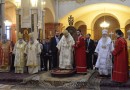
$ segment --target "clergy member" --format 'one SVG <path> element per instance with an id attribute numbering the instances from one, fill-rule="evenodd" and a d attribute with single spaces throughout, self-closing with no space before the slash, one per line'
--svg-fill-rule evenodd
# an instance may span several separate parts
<path id="1" fill-rule="evenodd" d="M 118 29 L 114 32 L 117 34 L 115 34 L 117 38 L 116 42 L 115 43 L 115 48 L 113 52 L 112 52 L 114 56 L 114 65 L 113 68 L 114 66 L 113 71 L 112 80 L 119 83 L 127 82 L 128 80 L 128 55 L 127 48 L 127 44 L 126 40 L 122 37 L 123 33 L 120 29 Z"/>
<path id="2" fill-rule="evenodd" d="M 33 33 L 31 33 L 29 34 L 30 38 L 30 39 L 26 47 L 25 52 L 27 55 L 27 64 L 26 64 L 28 68 L 28 72 L 31 74 L 38 73 L 39 67 L 39 58 L 38 57 L 41 52 L 40 46 L 38 41 L 34 38 Z"/>
<path id="3" fill-rule="evenodd" d="M 81 34 L 81 30 L 77 30 L 77 34 L 78 38 L 74 47 L 75 47 L 75 61 L 76 59 L 75 63 L 76 65 L 76 69 L 77 73 L 86 73 L 87 72 L 86 59 L 86 46 L 84 38 Z"/>
<path id="4" fill-rule="evenodd" d="M 129 72 L 130 70 L 130 30 L 127 31 L 128 38 L 126 39 L 127 43 L 128 56 L 128 60 Z"/>
<path id="5" fill-rule="evenodd" d="M 26 43 L 23 39 L 23 35 L 19 32 L 18 37 L 19 38 L 15 45 L 14 50 L 13 48 L 13 52 L 15 55 L 14 65 L 15 69 L 15 73 L 24 73 L 25 63 L 24 51 L 25 49 Z"/>
<path id="6" fill-rule="evenodd" d="M 98 43 L 96 48 L 95 51 L 98 55 L 97 62 L 96 61 L 96 66 L 94 67 L 98 68 L 100 76 L 109 76 L 107 75 L 111 74 L 112 60 L 112 54 L 111 53 L 113 50 L 114 49 L 112 41 L 110 37 L 108 37 L 108 30 L 104 29 L 103 31 L 102 29 L 102 36 Z"/>
<path id="7" fill-rule="evenodd" d="M 7 36 L 8 35 L 4 34 L 2 36 L 2 42 L 0 42 L 0 72 L 9 72 L 10 70 L 10 68 L 11 64 L 10 66 L 11 53 L 12 51 L 11 42 L 7 40 Z"/>
<path id="8" fill-rule="evenodd" d="M 73 49 L 74 51 L 73 46 L 75 43 L 73 38 L 67 30 L 65 30 L 64 32 L 63 30 L 63 35 L 61 39 L 57 45 L 57 47 L 60 53 L 59 58 L 59 68 L 62 69 L 73 69 Z"/>

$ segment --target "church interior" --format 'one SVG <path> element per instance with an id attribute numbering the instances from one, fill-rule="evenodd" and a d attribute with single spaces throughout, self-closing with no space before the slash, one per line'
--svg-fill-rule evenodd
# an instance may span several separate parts
<path id="1" fill-rule="evenodd" d="M 101 32 L 104 27 L 100 24 L 106 25 L 108 24 L 107 28 L 109 32 L 109 34 L 114 40 L 114 30 L 118 28 L 119 28 L 124 32 L 124 36 L 127 37 L 126 33 L 130 28 L 130 4 L 128 0 L 78 0 L 1 0 L 1 28 L 1 33 L 5 33 L 8 35 L 8 39 L 14 42 L 16 42 L 18 32 L 22 32 L 24 34 L 24 38 L 28 39 L 28 34 L 33 31 L 35 33 L 35 37 L 43 39 L 47 38 L 51 38 L 54 34 L 57 29 L 60 33 L 61 32 L 69 26 L 68 19 L 69 16 L 70 18 L 70 14 L 74 19 L 73 22 L 73 26 L 77 29 L 81 29 L 82 33 L 84 36 L 88 33 L 92 34 L 92 39 L 97 40 L 101 37 Z"/>
<path id="2" fill-rule="evenodd" d="M 116 40 L 115 31 L 116 29 L 120 29 L 123 33 L 123 36 L 125 39 L 128 38 L 127 31 L 130 30 L 130 0 L 0 0 L 0 39 L 2 42 L 2 35 L 5 34 L 7 35 L 7 39 L 15 44 L 19 38 L 19 32 L 23 33 L 23 38 L 25 42 L 32 41 L 28 38 L 30 38 L 29 34 L 33 32 L 34 38 L 42 41 L 47 39 L 51 40 L 50 39 L 54 37 L 56 38 L 56 32 L 62 33 L 63 31 L 68 30 L 72 36 L 72 38 L 75 32 L 76 34 L 76 31 L 81 30 L 81 32 L 83 36 L 83 41 L 85 41 L 86 35 L 89 34 L 94 41 L 99 41 L 102 36 L 102 32 L 105 28 L 106 29 L 108 30 L 108 34 L 112 41 Z M 43 88 L 38 90 L 43 90 L 44 87 L 45 90 L 46 90 L 55 88 L 57 90 L 63 90 L 64 87 L 67 90 L 73 89 L 92 90 L 107 90 L 110 86 L 109 90 L 113 87 L 115 87 L 111 90 L 129 90 L 130 81 L 130 77 L 127 83 L 123 84 L 111 83 L 111 77 L 107 78 L 98 78 L 97 79 L 98 75 L 95 68 L 92 70 L 87 70 L 85 74 L 75 74 L 76 70 L 72 72 L 74 76 L 72 77 L 63 77 L 66 75 L 64 74 L 62 79 L 62 77 L 58 78 L 54 76 L 54 77 L 51 76 L 49 71 L 45 72 L 41 70 L 39 74 L 39 72 L 35 74 L 15 74 L 11 72 L 6 76 L 5 74 L 0 72 L 0 88 L 1 86 L 1 82 L 3 82 L 9 80 L 12 82 L 15 81 L 15 84 L 20 82 L 20 84 L 16 85 L 15 85 L 14 89 L 4 89 L 7 90 L 28 90 L 27 88 L 31 88 L 29 90 L 36 90 L 38 89 L 32 88 L 34 87 Z M 22 86 L 26 86 L 27 84 L 28 86 L 23 89 L 17 89 Z M 62 39 L 58 37 L 59 41 L 55 40 L 56 44 Z M 76 46 L 75 41 L 72 47 L 75 48 Z M 88 48 L 86 49 L 84 55 L 86 55 Z M 57 50 L 58 54 L 55 55 L 56 58 L 59 54 L 58 49 Z M 67 71 L 66 69 L 61 73 L 65 73 Z M 23 57 L 27 56 L 24 51 L 24 53 Z M 61 72 L 58 67 L 57 72 Z M 31 47 L 30 51 L 33 49 L 31 45 L 29 46 Z M 97 48 L 95 44 L 94 49 Z M 71 52 L 75 54 L 75 51 Z M 94 59 L 94 53 L 92 59 Z M 113 58 L 111 55 L 111 59 L 113 60 Z M 55 59 L 57 59 L 58 61 L 59 57 Z M 29 85 L 32 85 L 32 86 L 29 87 Z M 48 49 L 47 55 L 49 51 Z M 37 56 L 39 53 L 35 55 Z M 54 59 L 53 57 L 52 55 L 52 59 Z M 49 46 L 45 47 L 48 48 Z M 9 74 L 11 77 L 8 76 Z M 69 27 L 70 31 L 68 29 Z M 74 38 L 73 41 L 75 40 Z M 39 56 L 41 59 L 40 55 Z M 97 61 L 97 56 L 96 59 Z M 58 63 L 59 65 L 59 60 Z M 123 88 L 125 87 L 126 89 Z M 88 89 L 85 88 L 90 88 Z"/>

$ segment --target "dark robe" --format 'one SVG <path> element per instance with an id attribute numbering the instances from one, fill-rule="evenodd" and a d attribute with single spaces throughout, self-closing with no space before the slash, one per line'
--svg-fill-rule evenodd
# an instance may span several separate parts
<path id="1" fill-rule="evenodd" d="M 86 66 L 87 68 L 86 63 L 86 50 L 85 41 L 83 37 L 81 36 L 79 36 L 77 41 L 76 42 L 75 47 L 74 45 L 75 49 L 75 61 L 77 73 L 86 73 L 87 71 L 87 70 Z"/>
<path id="2" fill-rule="evenodd" d="M 50 48 L 52 52 L 52 58 L 53 56 L 52 63 L 52 68 L 57 68 L 58 66 L 58 50 L 56 46 L 57 44 L 56 38 L 54 37 L 52 37 L 50 41 Z"/>
<path id="3" fill-rule="evenodd" d="M 93 60 L 92 62 L 92 56 L 94 53 L 95 48 L 94 41 L 91 39 L 87 39 L 85 40 L 86 44 L 86 53 L 87 57 L 86 55 L 87 59 L 86 57 L 87 61 L 86 59 L 87 63 L 87 69 L 93 69 L 93 62 L 92 64 Z"/>
<path id="4" fill-rule="evenodd" d="M 115 43 L 115 48 L 113 52 L 112 52 L 114 56 L 114 64 L 113 69 L 112 80 L 116 82 L 127 82 L 128 78 L 128 56 L 127 47 L 127 43 L 125 39 L 121 37 L 117 38 L 117 39 Z"/>

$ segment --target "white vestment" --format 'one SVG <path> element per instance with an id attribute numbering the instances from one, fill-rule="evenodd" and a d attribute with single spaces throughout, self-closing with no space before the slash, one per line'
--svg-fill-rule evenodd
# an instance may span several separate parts
<path id="1" fill-rule="evenodd" d="M 13 52 L 15 55 L 14 65 L 15 69 L 15 73 L 23 73 L 24 72 L 25 62 L 24 52 L 26 44 L 26 43 L 23 39 L 23 43 L 19 44 L 19 41 L 17 41 L 13 50 Z"/>
<path id="2" fill-rule="evenodd" d="M 73 69 L 73 46 L 75 43 L 75 42 L 72 36 L 69 34 L 67 38 L 64 36 L 63 35 L 61 39 L 57 45 L 58 50 L 60 51 L 59 60 L 59 68 L 64 69 Z"/>
<path id="3" fill-rule="evenodd" d="M 38 59 L 40 52 L 41 54 L 41 49 L 38 41 L 36 40 L 35 39 L 33 44 L 32 44 L 29 42 L 25 50 L 25 52 L 27 55 L 27 61 L 26 66 L 28 66 L 28 70 L 30 74 L 37 73 L 39 69 L 39 57 Z"/>
<path id="4" fill-rule="evenodd" d="M 98 58 L 96 64 L 95 68 L 96 66 L 99 70 L 100 75 L 107 75 L 111 73 L 111 70 L 110 72 L 112 65 L 112 54 L 111 53 L 114 49 L 112 40 L 108 37 L 107 38 L 104 42 L 102 37 L 101 39 L 100 39 L 95 50 L 96 53 L 98 53 Z"/>

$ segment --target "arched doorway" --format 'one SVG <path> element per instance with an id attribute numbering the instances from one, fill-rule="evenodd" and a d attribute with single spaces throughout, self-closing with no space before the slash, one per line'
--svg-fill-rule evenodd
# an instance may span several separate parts
<path id="1" fill-rule="evenodd" d="M 54 35 L 55 31 L 54 18 L 52 13 L 50 9 L 49 8 L 45 8 L 45 38 L 50 38 Z"/>
<path id="2" fill-rule="evenodd" d="M 127 38 L 128 37 L 127 32 L 129 29 L 130 31 L 130 19 L 126 21 L 125 26 L 125 31 L 124 35 L 125 33 L 125 38 Z"/>
<path id="3" fill-rule="evenodd" d="M 86 25 L 81 25 L 81 27 L 80 25 L 78 29 L 80 29 L 82 33 L 83 37 L 84 36 L 86 35 L 87 27 Z"/>
<path id="4" fill-rule="evenodd" d="M 74 26 L 77 30 L 80 29 L 84 37 L 86 35 L 87 31 L 87 24 L 86 26 L 85 22 L 81 21 L 77 21 L 74 25 Z"/>
<path id="5" fill-rule="evenodd" d="M 128 37 L 127 32 L 129 29 L 130 31 L 130 24 L 127 24 L 125 27 L 125 38 L 127 38 Z"/>
<path id="6" fill-rule="evenodd" d="M 105 21 L 109 23 L 111 25 L 107 28 L 109 36 L 112 31 L 114 34 L 115 29 L 120 28 L 120 25 L 117 19 L 112 16 L 108 15 L 105 15 Z M 99 17 L 97 20 L 96 20 L 94 24 L 94 29 L 93 27 L 94 31 L 94 38 L 95 40 L 99 40 L 101 38 L 102 34 L 102 32 L 103 28 L 99 26 L 101 25 L 100 24 L 104 21 L 104 16 Z M 114 39 L 114 38 L 113 37 L 113 39 Z"/>

